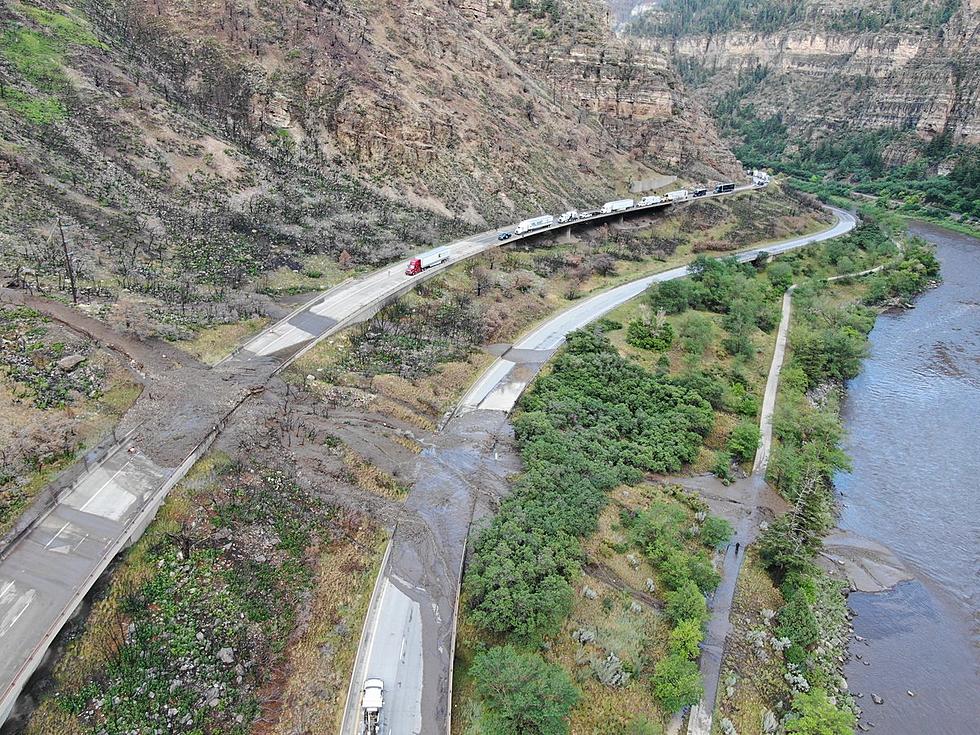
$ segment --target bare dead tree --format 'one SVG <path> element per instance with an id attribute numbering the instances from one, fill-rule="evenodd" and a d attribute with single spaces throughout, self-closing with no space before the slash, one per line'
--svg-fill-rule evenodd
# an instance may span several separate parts
<path id="1" fill-rule="evenodd" d="M 59 229 L 64 257 L 65 266 L 70 283 L 72 292 L 73 303 L 77 306 L 78 300 L 78 292 L 76 276 L 76 271 L 72 253 L 69 250 L 65 233 L 61 218 L 58 218 L 57 224 Z"/>

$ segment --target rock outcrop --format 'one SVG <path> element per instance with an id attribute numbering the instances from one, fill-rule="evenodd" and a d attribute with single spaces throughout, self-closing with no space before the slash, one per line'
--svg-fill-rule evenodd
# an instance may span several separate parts
<path id="1" fill-rule="evenodd" d="M 845 129 L 858 130 L 893 129 L 912 132 L 926 141 L 944 134 L 952 144 L 980 145 L 980 0 L 962 0 L 959 6 L 938 2 L 893 6 L 870 0 L 845 5 L 834 0 L 809 0 L 797 6 L 803 9 L 775 30 L 760 30 L 752 21 L 732 21 L 712 33 L 702 32 L 696 22 L 689 24 L 693 32 L 669 36 L 657 34 L 658 18 L 663 19 L 666 11 L 652 9 L 634 30 L 645 36 L 644 45 L 683 64 L 712 101 L 737 88 L 744 91 L 743 101 L 752 104 L 760 117 L 780 114 L 795 134 L 805 137 Z M 782 9 L 786 5 L 774 1 L 773 6 Z M 745 81 L 754 76 L 754 85 Z"/>

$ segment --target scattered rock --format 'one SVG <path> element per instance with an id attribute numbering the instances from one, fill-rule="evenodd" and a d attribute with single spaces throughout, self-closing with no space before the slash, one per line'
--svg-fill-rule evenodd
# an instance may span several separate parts
<path id="1" fill-rule="evenodd" d="M 872 693 L 871 697 L 873 702 L 877 705 L 880 705 L 884 703 L 884 701 L 882 697 L 875 693 Z"/>
<path id="2" fill-rule="evenodd" d="M 641 605 L 637 601 L 632 601 L 630 608 L 631 612 L 636 613 L 641 613 L 643 609 Z"/>
<path id="3" fill-rule="evenodd" d="M 217 654 L 218 658 L 223 662 L 227 664 L 230 664 L 234 662 L 235 658 L 233 649 L 229 647 L 224 647 L 219 650 Z"/>
<path id="4" fill-rule="evenodd" d="M 764 712 L 762 719 L 762 723 L 763 733 L 766 735 L 773 735 L 778 730 L 778 720 L 775 713 L 767 709 Z"/>
<path id="5" fill-rule="evenodd" d="M 645 588 L 648 593 L 653 593 L 655 590 L 655 584 L 653 578 L 646 578 L 645 583 Z"/>
<path id="6" fill-rule="evenodd" d="M 913 691 L 911 690 L 907 690 L 907 693 L 909 697 L 914 697 L 915 695 Z"/>
<path id="7" fill-rule="evenodd" d="M 597 599 L 598 593 L 594 590 L 588 586 L 584 586 L 582 590 L 582 594 L 586 599 L 593 600 Z"/>
<path id="8" fill-rule="evenodd" d="M 83 356 L 78 354 L 73 354 L 61 358 L 56 363 L 58 368 L 65 372 L 71 372 L 83 362 L 87 359 Z"/>

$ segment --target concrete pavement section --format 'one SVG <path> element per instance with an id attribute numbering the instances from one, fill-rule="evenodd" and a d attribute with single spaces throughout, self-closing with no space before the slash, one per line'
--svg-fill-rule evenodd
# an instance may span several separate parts
<path id="1" fill-rule="evenodd" d="M 686 266 L 636 280 L 590 297 L 533 329 L 487 369 L 462 399 L 459 408 L 440 434 L 443 445 L 426 451 L 420 478 L 406 501 L 406 508 L 417 512 L 418 523 L 399 525 L 392 542 L 390 564 L 382 572 L 387 587 L 374 624 L 370 626 L 358 651 L 341 735 L 360 735 L 358 712 L 363 680 L 391 670 L 392 660 L 398 663 L 386 685 L 384 733 L 419 733 L 443 735 L 449 731 L 453 640 L 462 561 L 471 522 L 488 495 L 506 492 L 506 477 L 519 469 L 514 452 L 500 452 L 499 447 L 511 433 L 507 417 L 520 395 L 570 332 L 582 327 L 643 292 L 652 283 L 686 276 Z M 749 262 L 761 252 L 781 253 L 846 233 L 857 224 L 850 213 L 834 210 L 839 220 L 824 232 L 739 253 L 738 259 Z M 414 619 L 407 617 L 405 597 L 416 601 L 422 618 L 420 631 Z M 401 656 L 417 653 L 417 675 L 410 673 Z M 725 582 L 733 591 L 735 575 L 726 567 Z M 721 643 L 713 655 L 720 664 L 724 634 L 719 630 Z M 394 588 L 402 594 L 387 594 Z"/>
<path id="2" fill-rule="evenodd" d="M 5 685 L 5 694 L 18 691 L 33 672 L 35 657 L 43 654 L 49 642 L 74 611 L 83 595 L 115 554 L 118 540 L 126 536 L 152 497 L 172 471 L 157 466 L 130 442 L 126 442 L 78 482 L 38 524 L 4 555 L 0 567 L 0 681 Z"/>

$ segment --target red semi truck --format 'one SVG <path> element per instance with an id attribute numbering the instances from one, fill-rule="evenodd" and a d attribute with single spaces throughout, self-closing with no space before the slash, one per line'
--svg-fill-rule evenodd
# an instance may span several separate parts
<path id="1" fill-rule="evenodd" d="M 425 269 L 447 262 L 450 258 L 450 253 L 447 247 L 440 247 L 427 252 L 411 259 L 408 264 L 405 271 L 406 275 L 415 275 L 420 273 Z"/>

